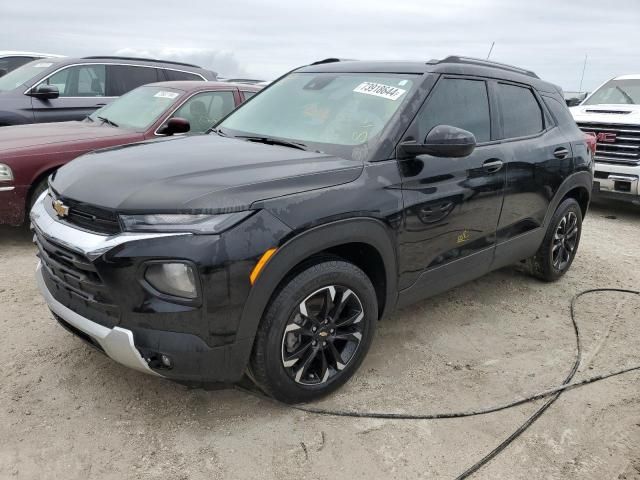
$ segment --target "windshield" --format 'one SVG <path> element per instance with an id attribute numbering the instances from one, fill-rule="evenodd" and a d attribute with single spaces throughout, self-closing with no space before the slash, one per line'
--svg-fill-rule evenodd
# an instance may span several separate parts
<path id="1" fill-rule="evenodd" d="M 0 91 L 10 91 L 26 83 L 33 78 L 39 75 L 55 63 L 45 60 L 40 60 L 26 64 L 8 73 L 0 78 Z"/>
<path id="2" fill-rule="evenodd" d="M 415 80 L 415 75 L 367 73 L 292 73 L 256 96 L 229 116 L 218 125 L 218 131 L 224 135 L 239 136 L 272 137 L 301 143 L 311 148 L 349 158 L 363 158 L 358 152 L 367 151 L 379 138 L 381 132 L 408 97 Z M 360 148 L 366 144 L 368 148 Z"/>
<path id="3" fill-rule="evenodd" d="M 640 79 L 629 79 L 627 80 L 611 80 L 594 92 L 591 97 L 584 102 L 585 105 L 610 104 L 640 104 Z"/>
<path id="4" fill-rule="evenodd" d="M 138 130 L 144 130 L 151 126 L 157 119 L 175 103 L 176 99 L 182 95 L 183 91 L 171 88 L 154 86 L 142 86 L 126 94 L 107 105 L 96 111 L 88 117 L 89 121 L 107 123 L 120 127 Z"/>

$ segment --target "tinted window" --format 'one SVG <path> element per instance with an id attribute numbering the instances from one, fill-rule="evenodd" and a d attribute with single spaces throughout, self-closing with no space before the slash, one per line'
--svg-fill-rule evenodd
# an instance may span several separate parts
<path id="1" fill-rule="evenodd" d="M 164 70 L 165 77 L 169 81 L 202 81 L 202 77 L 196 74 L 179 71 L 171 70 Z"/>
<path id="2" fill-rule="evenodd" d="M 6 73 L 15 69 L 33 60 L 33 57 L 7 57 L 5 58 L 0 58 L 0 69 Z"/>
<path id="3" fill-rule="evenodd" d="M 161 81 L 164 79 L 160 76 L 160 70 L 155 68 L 121 65 L 108 65 L 108 96 L 120 96 L 140 86 Z"/>
<path id="4" fill-rule="evenodd" d="M 211 127 L 235 108 L 233 93 L 227 91 L 225 92 L 205 92 L 197 94 L 192 97 L 172 115 L 175 117 L 180 117 L 189 120 L 191 126 L 190 133 L 202 133 L 210 129 Z"/>
<path id="5" fill-rule="evenodd" d="M 569 124 L 574 125 L 575 121 L 565 103 L 563 101 L 562 103 L 555 99 L 551 97 L 543 96 L 543 100 L 555 118 L 558 124 L 562 125 Z"/>
<path id="6" fill-rule="evenodd" d="M 464 129 L 474 134 L 478 143 L 489 141 L 491 137 L 490 132 L 490 119 L 488 94 L 485 82 L 479 80 L 457 79 L 446 78 L 440 81 L 435 88 L 435 90 L 420 113 L 417 118 L 420 138 L 423 140 L 432 128 L 438 125 L 448 125 Z"/>
<path id="7" fill-rule="evenodd" d="M 63 69 L 46 79 L 44 83 L 57 87 L 60 93 L 60 97 L 100 97 L 105 95 L 105 65 L 80 65 Z"/>
<path id="8" fill-rule="evenodd" d="M 249 99 L 257 93 L 257 92 L 246 91 L 242 91 L 244 98 L 245 101 Z"/>
<path id="9" fill-rule="evenodd" d="M 499 83 L 498 88 L 501 106 L 504 134 L 504 138 L 513 138 L 537 134 L 544 129 L 542 111 L 533 93 L 530 89 L 513 85 Z"/>

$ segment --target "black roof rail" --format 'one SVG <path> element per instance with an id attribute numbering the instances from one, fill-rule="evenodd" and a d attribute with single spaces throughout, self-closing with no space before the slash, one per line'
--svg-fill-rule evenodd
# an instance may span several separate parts
<path id="1" fill-rule="evenodd" d="M 194 68 L 203 68 L 199 66 L 192 64 L 182 62 L 166 60 L 154 59 L 136 57 L 116 56 L 90 56 L 82 58 L 86 59 L 92 59 L 115 60 L 140 61 L 163 63 L 176 65 L 189 67 Z"/>
<path id="2" fill-rule="evenodd" d="M 345 61 L 354 61 L 351 59 L 344 59 L 332 57 L 321 60 L 319 60 L 310 64 L 311 65 L 319 65 L 323 64 L 340 62 Z"/>
<path id="3" fill-rule="evenodd" d="M 436 59 L 432 60 L 426 63 L 432 65 L 446 63 L 471 64 L 481 66 L 491 67 L 522 74 L 535 78 L 539 78 L 535 72 L 510 65 L 497 62 L 469 57 L 459 56 L 449 56 L 440 60 Z"/>

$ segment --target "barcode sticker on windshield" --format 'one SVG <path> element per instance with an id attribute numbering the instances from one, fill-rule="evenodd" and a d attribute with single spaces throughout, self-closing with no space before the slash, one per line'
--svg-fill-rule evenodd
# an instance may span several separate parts
<path id="1" fill-rule="evenodd" d="M 53 63 L 38 63 L 34 65 L 34 68 L 47 68 L 53 65 L 51 64 Z"/>
<path id="2" fill-rule="evenodd" d="M 178 93 L 174 92 L 162 91 L 158 91 L 154 96 L 154 97 L 161 98 L 174 99 L 178 97 L 179 95 Z"/>
<path id="3" fill-rule="evenodd" d="M 382 84 L 370 82 L 363 82 L 353 90 L 355 92 L 384 98 L 395 101 L 403 95 L 407 90 Z"/>

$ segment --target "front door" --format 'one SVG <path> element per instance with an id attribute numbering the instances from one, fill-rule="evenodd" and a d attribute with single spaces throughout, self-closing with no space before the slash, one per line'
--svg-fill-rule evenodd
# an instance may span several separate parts
<path id="1" fill-rule="evenodd" d="M 403 179 L 404 223 L 399 236 L 399 287 L 408 291 L 401 295 L 401 304 L 445 290 L 456 284 L 481 275 L 489 269 L 496 241 L 496 230 L 502 206 L 505 179 L 501 146 L 493 141 L 492 111 L 496 109 L 489 97 L 487 83 L 481 79 L 458 77 L 444 77 L 439 80 L 405 136 L 405 140 L 416 139 L 421 143 L 430 130 L 437 125 L 450 125 L 470 131 L 476 136 L 477 146 L 472 154 L 463 158 L 446 158 L 422 155 L 406 160 L 399 160 L 399 166 Z"/>
<path id="2" fill-rule="evenodd" d="M 105 96 L 106 81 L 105 65 L 93 64 L 86 64 L 67 67 L 55 73 L 39 84 L 55 85 L 58 89 L 61 96 L 55 99 L 44 99 L 32 98 L 32 106 L 36 123 L 81 120 L 113 99 Z"/>

